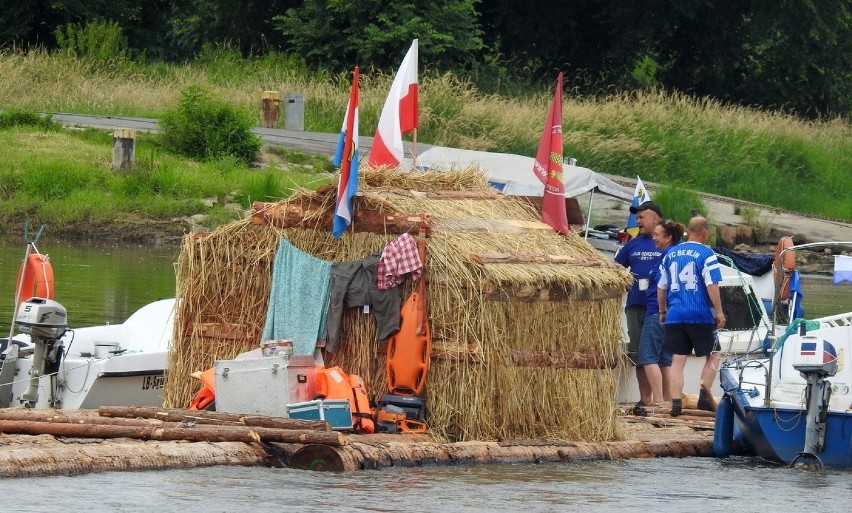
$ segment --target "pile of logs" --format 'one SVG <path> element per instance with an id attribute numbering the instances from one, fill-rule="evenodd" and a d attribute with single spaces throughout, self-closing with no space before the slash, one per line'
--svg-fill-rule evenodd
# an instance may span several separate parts
<path id="1" fill-rule="evenodd" d="M 174 409 L 126 407 L 101 407 L 97 411 L 61 412 L 17 409 L 0 411 L 0 456 L 0 477 L 67 474 L 109 470 L 142 470 L 220 465 L 261 465 L 316 470 L 347 471 L 397 466 L 448 465 L 479 463 L 561 462 L 582 460 L 660 457 L 712 456 L 712 418 L 700 417 L 698 413 L 688 418 L 673 419 L 663 414 L 639 418 L 624 417 L 633 422 L 651 423 L 657 427 L 677 426 L 692 433 L 674 432 L 662 437 L 639 437 L 626 440 L 594 443 L 543 441 L 465 442 L 441 443 L 424 434 L 394 434 L 348 435 L 330 429 L 327 422 Z"/>

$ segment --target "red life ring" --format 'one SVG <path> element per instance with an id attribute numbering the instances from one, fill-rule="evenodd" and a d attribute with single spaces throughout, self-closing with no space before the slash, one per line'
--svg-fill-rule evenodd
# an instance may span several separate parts
<path id="1" fill-rule="evenodd" d="M 37 253 L 31 253 L 22 264 L 19 273 L 16 286 L 16 308 L 22 302 L 32 297 L 38 297 L 48 299 L 54 299 L 54 279 L 52 267 L 48 256 Z"/>
<path id="2" fill-rule="evenodd" d="M 780 291 L 779 300 L 787 300 L 790 292 L 789 281 L 790 275 L 796 267 L 796 259 L 795 250 L 788 250 L 784 252 L 782 263 L 781 258 L 781 252 L 795 245 L 792 238 L 788 236 L 783 236 L 776 245 L 773 269 L 774 267 L 774 278 L 776 289 Z"/>

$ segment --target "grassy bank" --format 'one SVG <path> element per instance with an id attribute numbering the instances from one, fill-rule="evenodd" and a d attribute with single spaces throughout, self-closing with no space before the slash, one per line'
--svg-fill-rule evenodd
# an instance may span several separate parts
<path id="1" fill-rule="evenodd" d="M 197 225 L 212 228 L 239 217 L 255 201 L 276 201 L 298 187 L 314 187 L 330 181 L 330 164 L 323 159 L 290 156 L 287 152 L 268 153 L 263 156 L 268 165 L 263 168 L 247 168 L 235 161 L 224 160 L 206 163 L 192 162 L 162 149 L 152 137 L 143 134 L 139 137 L 136 167 L 132 173 L 112 172 L 112 134 L 91 130 L 82 131 L 44 130 L 28 127 L 0 129 L 0 221 L 9 227 L 12 235 L 19 235 L 15 228 L 24 221 L 51 226 L 51 232 L 95 236 L 104 232 L 100 227 L 117 223 L 129 226 L 151 220 L 172 221 L 200 214 L 205 217 L 193 219 Z M 123 238 L 142 238 L 146 232 L 122 234 L 120 228 L 113 235 Z M 282 174 L 281 166 L 286 166 L 287 172 Z"/>
<path id="2" fill-rule="evenodd" d="M 601 172 L 685 187 L 799 211 L 852 220 L 852 187 L 848 187 L 849 171 L 852 167 L 852 125 L 847 118 L 808 123 L 782 113 L 723 106 L 716 101 L 691 99 L 683 95 L 652 91 L 637 95 L 615 95 L 590 100 L 568 96 L 563 107 L 565 154 L 578 159 L 579 164 Z M 22 108 L 50 112 L 67 112 L 157 117 L 177 104 L 182 89 L 197 83 L 241 109 L 257 115 L 263 90 L 304 93 L 306 101 L 306 131 L 338 132 L 349 86 L 348 71 L 334 76 L 308 73 L 297 61 L 278 55 L 248 61 L 227 53 L 209 54 L 197 61 L 181 65 L 86 62 L 38 52 L 20 53 L 0 52 L 0 108 Z M 440 145 L 534 155 L 553 91 L 538 91 L 522 97 L 485 96 L 464 80 L 449 75 L 435 76 L 423 71 L 421 77 L 421 124 L 417 140 Z M 392 77 L 362 70 L 361 135 L 372 135 Z M 217 172 L 226 180 L 240 171 L 177 163 L 159 164 L 159 155 L 148 157 L 154 170 L 165 167 L 172 176 L 197 168 L 201 177 Z M 18 156 L 5 148 L 0 155 L 3 163 Z M 182 194 L 210 194 L 189 186 Z M 41 164 L 49 157 L 36 153 L 33 158 Z M 6 148 L 10 140 L 0 141 Z"/>

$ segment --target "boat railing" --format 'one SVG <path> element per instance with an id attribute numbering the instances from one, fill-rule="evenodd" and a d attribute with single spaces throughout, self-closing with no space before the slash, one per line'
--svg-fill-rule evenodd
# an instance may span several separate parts
<path id="1" fill-rule="evenodd" d="M 776 256 L 774 265 L 779 266 L 784 260 L 785 254 L 789 251 L 794 251 L 795 256 L 795 250 L 821 247 L 844 246 L 852 245 L 851 241 L 834 241 L 832 242 L 817 242 L 794 245 L 784 249 Z M 772 320 L 770 334 L 771 348 L 770 346 L 769 371 L 770 378 L 772 374 L 774 358 L 773 356 L 777 349 L 778 338 L 776 337 L 777 321 L 777 308 L 773 308 Z M 775 288 L 773 304 L 778 305 L 781 300 L 781 296 L 785 280 L 789 280 L 788 274 L 793 273 L 784 268 L 775 281 Z M 852 314 L 840 314 L 840 315 L 821 318 L 819 321 L 828 323 L 837 322 L 837 326 L 846 326 L 852 324 Z M 765 403 L 768 405 L 771 399 L 771 379 L 767 381 L 767 386 L 765 396 Z"/>
<path id="2" fill-rule="evenodd" d="M 753 397 L 758 394 L 753 395 L 743 387 L 745 385 L 754 385 L 757 393 L 756 386 L 760 385 L 764 386 L 764 390 L 768 390 L 771 377 L 771 369 L 766 365 L 765 360 L 750 359 L 752 360 L 746 360 L 739 366 L 738 385 L 739 391 L 750 395 Z M 748 368 L 762 368 L 764 372 L 764 382 L 750 381 L 746 381 L 743 374 Z M 764 399 L 768 402 L 768 397 Z"/>

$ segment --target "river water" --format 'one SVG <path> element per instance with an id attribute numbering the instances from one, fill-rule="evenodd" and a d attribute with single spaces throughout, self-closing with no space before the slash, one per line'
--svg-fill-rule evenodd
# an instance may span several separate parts
<path id="1" fill-rule="evenodd" d="M 114 472 L 83 475 L 1 480 L 0 512 L 109 511 L 134 512 L 173 511 L 206 513 L 261 510 L 418 512 L 445 511 L 491 512 L 496 511 L 625 511 L 675 509 L 680 512 L 714 512 L 737 513 L 779 511 L 849 512 L 852 498 L 852 471 L 808 471 L 787 469 L 752 458 L 737 457 L 724 460 L 709 458 L 672 458 L 582 462 L 562 464 L 400 468 L 340 474 L 259 467 L 224 467 L 136 472 Z M 68 309 L 69 324 L 74 327 L 123 321 L 128 315 L 148 302 L 174 295 L 176 248 L 137 246 L 84 246 L 43 240 L 37 247 L 50 255 L 57 283 L 56 299 Z M 803 280 L 808 317 L 838 312 L 838 307 L 852 310 L 852 287 L 834 287 L 822 276 Z M 0 330 L 9 331 L 15 277 L 25 249 L 24 244 L 0 243 L 0 291 L 9 291 L 0 295 Z"/>
<path id="2" fill-rule="evenodd" d="M 445 467 L 396 468 L 341 474 L 253 467 L 215 467 L 180 470 L 100 473 L 76 476 L 0 480 L 4 490 L 0 503 L 3 511 L 40 512 L 70 511 L 210 513 L 252 511 L 342 512 L 462 512 L 663 511 L 714 513 L 803 512 L 849 513 L 852 496 L 852 472 L 835 470 L 819 471 L 794 470 L 766 464 L 752 458 L 735 457 L 724 460 L 709 458 L 669 458 L 582 462 L 562 464 L 484 465 Z"/>

